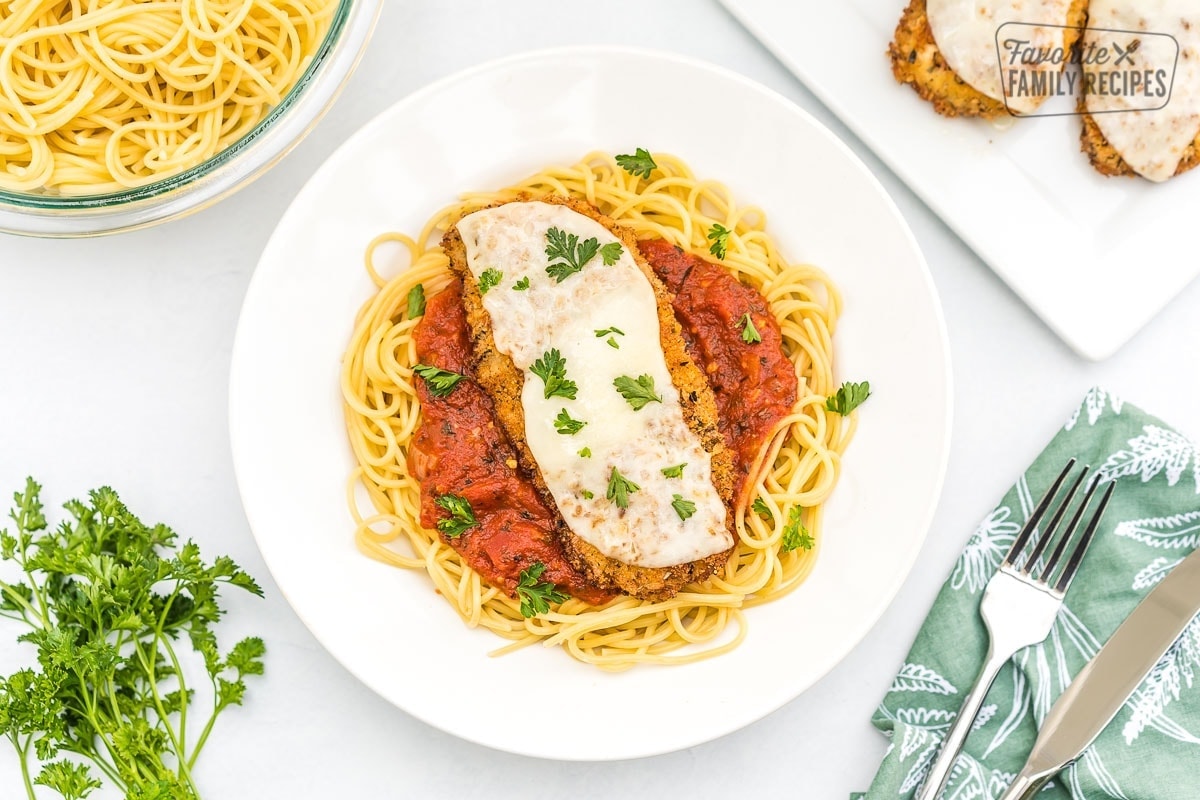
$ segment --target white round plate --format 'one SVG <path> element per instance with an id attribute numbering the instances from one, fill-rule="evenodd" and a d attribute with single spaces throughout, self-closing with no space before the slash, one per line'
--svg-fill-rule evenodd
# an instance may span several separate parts
<path id="1" fill-rule="evenodd" d="M 249 522 L 271 572 L 297 614 L 344 667 L 394 705 L 438 728 L 489 747 L 538 757 L 579 760 L 623 759 L 671 751 L 714 739 L 759 719 L 794 698 L 828 672 L 864 637 L 900 588 L 922 544 L 940 492 L 948 453 L 951 412 L 949 354 L 939 302 L 919 249 L 896 208 L 864 165 L 827 130 L 783 97 L 726 70 L 671 55 L 622 48 L 541 51 L 487 64 L 433 84 L 392 107 L 359 131 L 328 160 L 296 198 L 271 238 L 248 291 L 237 333 L 230 384 L 230 426 L 235 469 Z M 353 466 L 339 397 L 339 364 L 357 310 L 373 291 L 362 265 L 366 243 L 386 229 L 416 233 L 427 218 L 463 191 L 498 188 L 546 165 L 572 163 L 593 149 L 630 153 L 639 146 L 680 156 L 701 176 L 724 181 L 741 202 L 765 209 L 770 231 L 790 258 L 821 264 L 844 292 L 845 313 L 835 339 L 839 380 L 870 380 L 873 390 L 828 509 L 820 559 L 809 581 L 785 599 L 748 611 L 749 636 L 733 653 L 687 666 L 638 668 L 614 675 L 577 663 L 560 650 L 532 647 L 498 659 L 486 654 L 504 642 L 483 630 L 468 630 L 420 572 L 379 565 L 356 551 L 345 501 L 345 480 Z M 721 98 L 722 116 L 706 117 L 714 97 Z"/>

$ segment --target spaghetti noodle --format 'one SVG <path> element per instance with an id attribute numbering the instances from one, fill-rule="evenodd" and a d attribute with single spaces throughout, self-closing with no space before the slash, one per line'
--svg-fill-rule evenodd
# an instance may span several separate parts
<path id="1" fill-rule="evenodd" d="M 0 4 L 0 189 L 27 192 L 39 190 L 75 195 L 101 193 L 141 186 L 194 167 L 249 133 L 303 75 L 329 27 L 336 0 L 18 0 Z"/>
<path id="2" fill-rule="evenodd" d="M 656 153 L 657 170 L 648 180 L 629 175 L 608 154 L 592 153 L 574 167 L 548 169 L 496 193 L 472 193 L 435 214 L 416 238 L 395 232 L 381 235 L 368 246 L 365 265 L 379 291 L 361 308 L 342 366 L 341 385 L 350 440 L 358 463 L 346 488 L 358 546 L 369 556 L 398 567 L 423 570 L 469 626 L 486 628 L 512 642 L 498 654 L 536 642 L 564 647 L 574 658 L 612 671 L 646 663 L 677 664 L 714 656 L 736 647 L 746 634 L 743 609 L 779 598 L 798 587 L 812 570 L 820 543 L 824 501 L 832 490 L 855 423 L 826 409 L 826 397 L 834 393 L 832 338 L 840 308 L 839 292 L 822 270 L 809 265 L 787 263 L 765 231 L 766 217 L 758 208 L 737 206 L 721 183 L 697 180 L 681 160 Z M 420 487 L 407 468 L 408 445 L 421 419 L 411 366 L 417 361 L 411 332 L 418 322 L 405 311 L 408 294 L 419 283 L 432 295 L 452 281 L 440 243 L 441 234 L 464 213 L 521 195 L 559 194 L 583 199 L 642 238 L 661 238 L 697 254 L 708 250 L 707 234 L 717 222 L 731 231 L 723 263 L 738 279 L 759 289 L 782 328 L 784 351 L 795 366 L 799 382 L 798 402 L 763 444 L 751 474 L 758 477 L 734 513 L 739 545 L 722 572 L 666 601 L 651 602 L 623 596 L 596 607 L 572 597 L 550 612 L 528 619 L 521 617 L 518 602 L 481 578 L 434 532 L 420 526 Z M 781 540 L 792 508 L 800 508 L 814 547 L 785 551 Z M 380 273 L 377 262 L 382 245 L 398 244 L 408 253 L 408 267 L 389 279 Z M 363 514 L 355 495 L 363 487 L 375 511 Z M 747 507 L 761 498 L 758 512 Z"/>

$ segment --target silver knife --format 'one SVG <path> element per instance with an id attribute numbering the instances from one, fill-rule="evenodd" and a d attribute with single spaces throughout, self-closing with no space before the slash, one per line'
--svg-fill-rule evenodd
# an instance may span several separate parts
<path id="1" fill-rule="evenodd" d="M 1028 761 L 1001 800 L 1019 800 L 1030 797 L 1061 769 L 1078 758 L 1095 740 L 1200 610 L 1200 550 L 1196 550 L 1171 571 L 1139 604 L 1108 641 L 1075 678 L 1051 709 L 1043 724 Z"/>

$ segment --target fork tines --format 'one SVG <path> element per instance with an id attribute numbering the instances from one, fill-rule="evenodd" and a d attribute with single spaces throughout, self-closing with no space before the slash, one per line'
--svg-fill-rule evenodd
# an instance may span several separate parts
<path id="1" fill-rule="evenodd" d="M 1052 578 L 1078 528 L 1099 486 L 1098 478 L 1089 482 L 1085 493 L 1047 561 L 1040 563 L 1080 488 L 1087 477 L 1090 468 L 1085 465 L 1055 509 L 1047 526 L 1042 530 L 1031 552 L 1022 558 L 1031 539 L 1039 533 L 1038 525 L 1052 505 L 1076 464 L 1076 460 L 1072 458 L 1041 500 L 1016 538 L 1001 567 L 1051 588 L 1053 593 L 1064 594 L 1069 586 L 1094 535 L 1116 483 L 1110 482 L 1091 517 L 1071 552 L 1057 582 Z"/>

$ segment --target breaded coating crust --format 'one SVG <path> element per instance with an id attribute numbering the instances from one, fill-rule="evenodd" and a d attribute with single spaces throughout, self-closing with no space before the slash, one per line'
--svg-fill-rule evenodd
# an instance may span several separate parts
<path id="1" fill-rule="evenodd" d="M 936 112 L 949 117 L 962 116 L 992 118 L 1009 113 L 1004 102 L 987 96 L 965 82 L 946 62 L 934 38 L 926 12 L 926 0 L 911 0 L 898 24 L 888 50 L 894 76 L 898 82 L 911 86 L 919 96 L 932 104 Z M 1068 28 L 1064 33 L 1064 43 L 1067 50 L 1073 48 L 1081 35 L 1087 19 L 1087 0 L 1073 0 L 1068 15 Z"/>
<path id="2" fill-rule="evenodd" d="M 728 510 L 731 506 L 733 483 L 733 453 L 725 445 L 718 427 L 715 399 L 702 371 L 687 354 L 679 325 L 672 312 L 672 298 L 641 255 L 634 235 L 584 201 L 556 196 L 533 197 L 524 195 L 510 202 L 538 201 L 562 205 L 595 220 L 614 234 L 635 260 L 654 290 L 659 316 L 660 340 L 672 381 L 678 391 L 684 419 L 711 457 L 713 484 Z M 476 378 L 494 400 L 497 416 L 517 451 L 522 468 L 529 474 L 542 497 L 551 508 L 558 508 L 546 485 L 526 441 L 521 397 L 524 379 L 520 370 L 495 346 L 490 317 L 482 305 L 482 296 L 468 266 L 465 248 L 455 223 L 444 236 L 442 244 L 449 259 L 450 268 L 464 283 L 463 301 L 472 338 Z M 633 566 L 607 557 L 575 534 L 560 520 L 559 530 L 568 559 L 602 588 L 614 588 L 644 600 L 669 599 L 690 583 L 702 581 L 724 566 L 737 543 L 731 511 L 727 516 L 727 526 L 735 541 L 734 547 L 704 559 L 670 567 L 652 568 Z"/>
<path id="3" fill-rule="evenodd" d="M 1085 111 L 1085 101 L 1081 96 L 1078 109 L 1082 112 L 1081 149 L 1088 157 L 1093 167 L 1102 174 L 1109 176 L 1139 177 L 1137 172 L 1130 167 L 1120 154 L 1107 140 L 1093 116 Z M 1200 135 L 1186 150 L 1174 175 L 1178 176 L 1200 165 Z"/>

